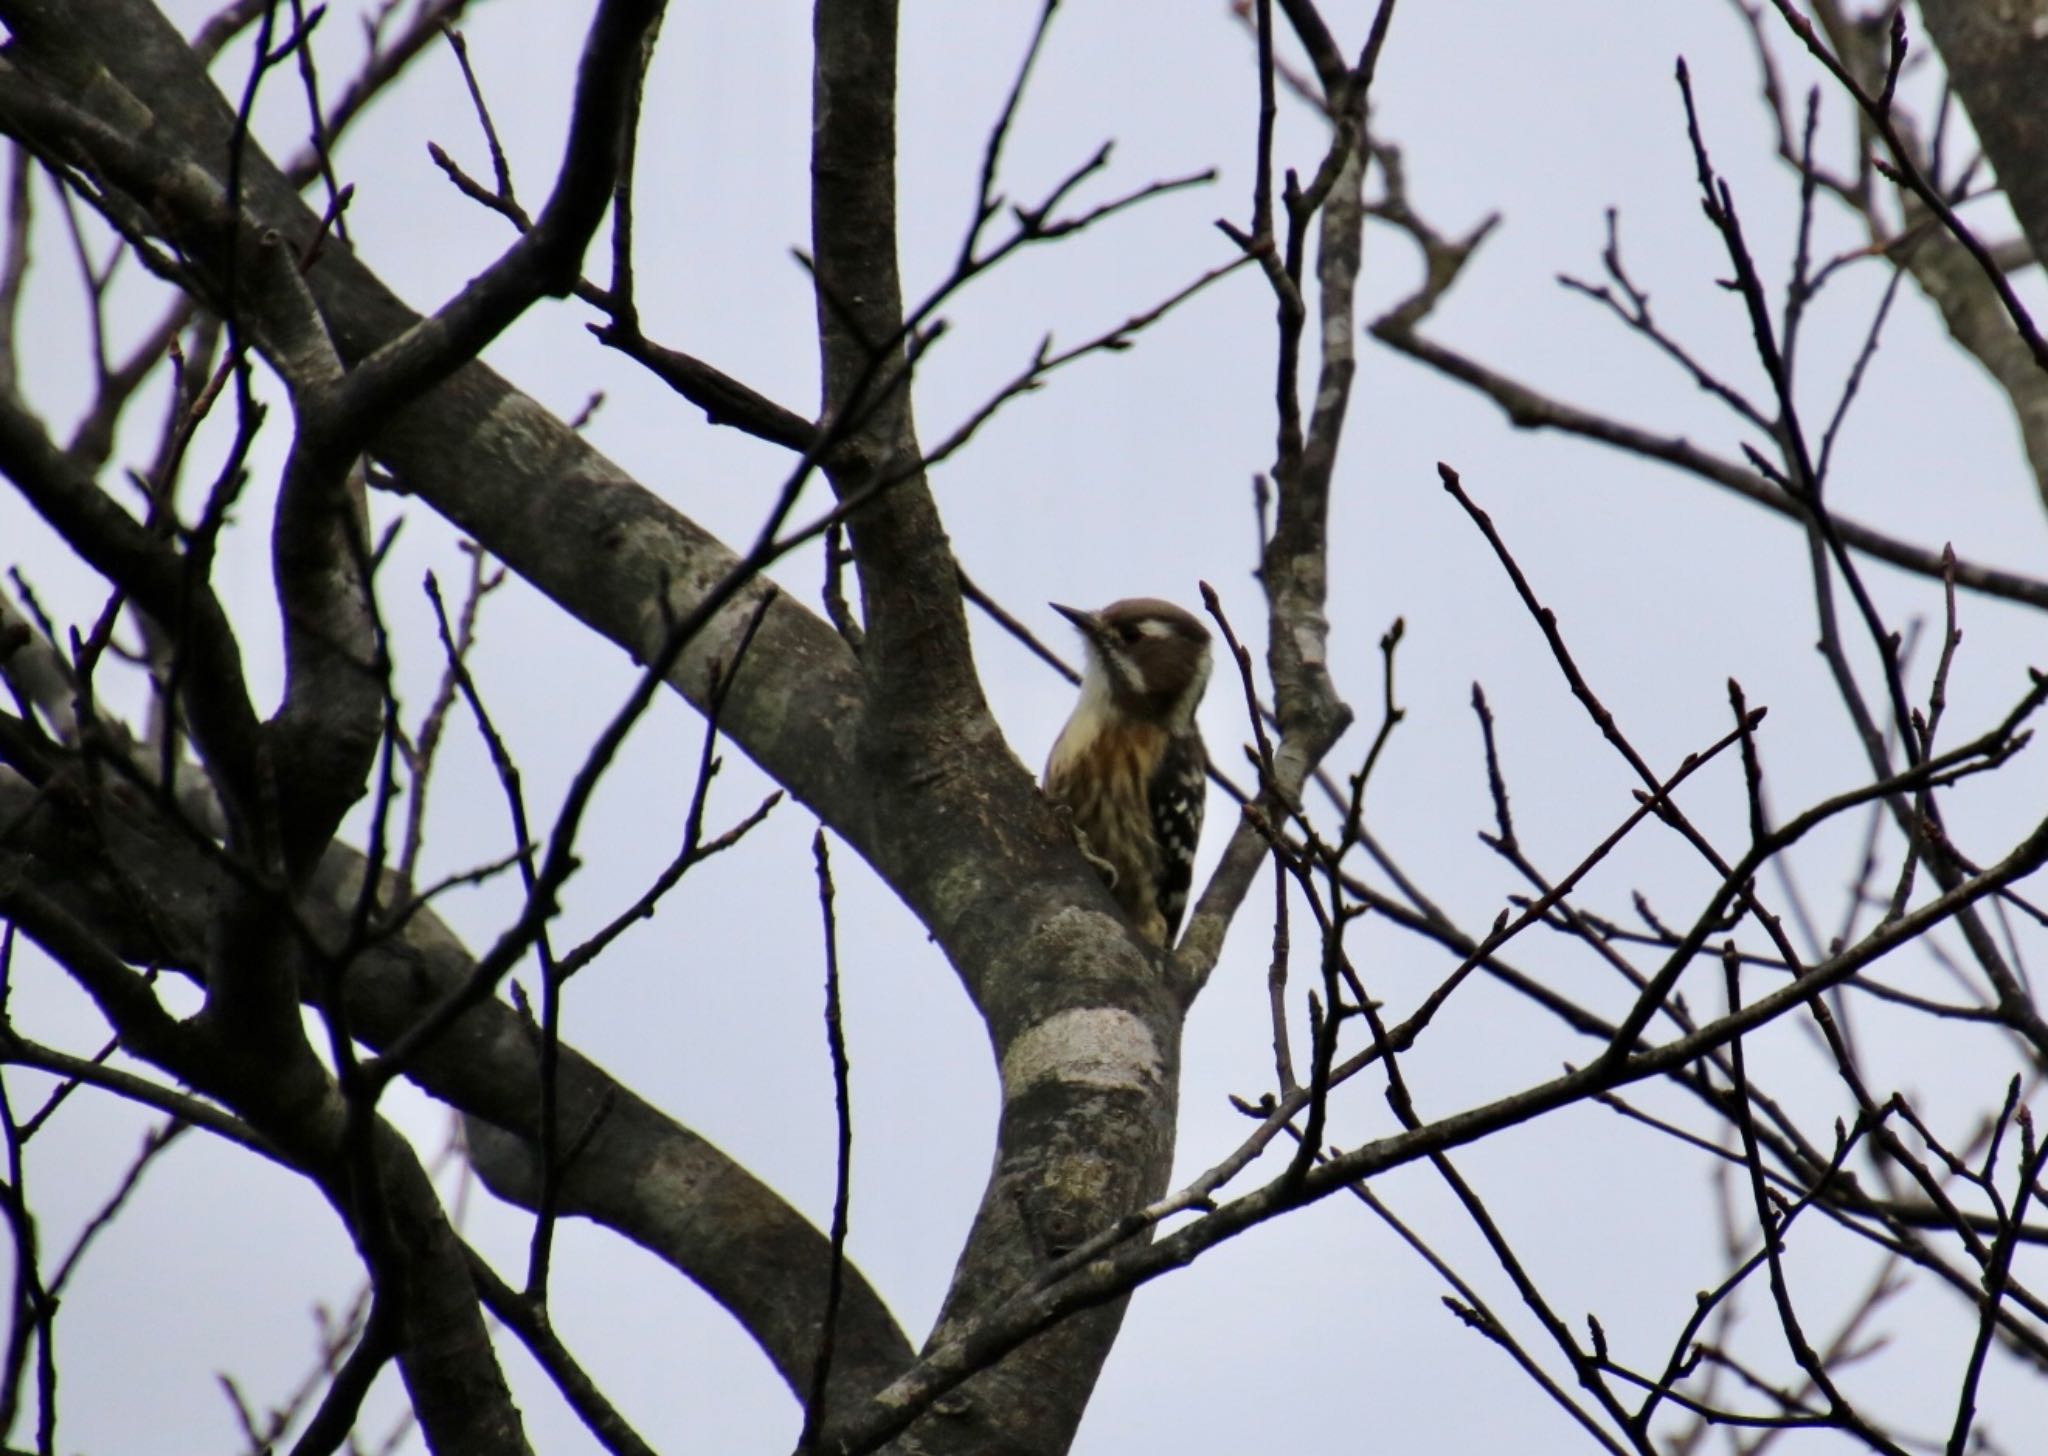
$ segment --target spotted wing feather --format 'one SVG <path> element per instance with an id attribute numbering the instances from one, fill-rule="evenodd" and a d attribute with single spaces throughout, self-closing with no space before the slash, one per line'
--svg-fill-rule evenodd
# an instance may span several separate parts
<path id="1" fill-rule="evenodd" d="M 1191 885 L 1193 861 L 1203 822 L 1206 792 L 1206 756 L 1200 737 L 1191 732 L 1173 735 L 1147 786 L 1155 840 L 1161 856 L 1157 885 L 1157 907 L 1165 925 L 1165 942 L 1171 944 L 1176 939 Z"/>

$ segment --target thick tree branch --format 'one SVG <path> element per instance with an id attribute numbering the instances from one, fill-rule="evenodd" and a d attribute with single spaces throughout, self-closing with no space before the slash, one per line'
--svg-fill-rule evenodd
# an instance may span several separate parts
<path id="1" fill-rule="evenodd" d="M 526 1450 L 518 1416 L 490 1346 L 462 1253 L 432 1186 L 409 1143 L 380 1118 L 369 1128 L 369 1150 L 378 1188 L 374 1217 L 367 1219 L 352 1177 L 353 1158 L 346 1148 L 352 1119 L 332 1081 L 310 1088 L 291 1059 L 277 1061 L 277 1048 L 226 1056 L 207 1023 L 173 1023 L 138 977 L 56 900 L 34 883 L 35 871 L 11 854 L 0 860 L 0 912 L 20 926 L 87 987 L 128 1048 L 233 1109 L 318 1187 L 347 1222 L 374 1277 L 393 1302 L 398 1353 L 417 1416 L 438 1450 L 491 1453 Z M 291 1096 L 275 1096 L 281 1076 L 294 1080 Z"/>
<path id="2" fill-rule="evenodd" d="M 1616 1062 L 1601 1060 L 1493 1102 L 1360 1145 L 1312 1168 L 1300 1179 L 1283 1175 L 1151 1244 L 1091 1264 L 1058 1283 L 1027 1289 L 983 1319 L 929 1350 L 921 1362 L 854 1419 L 826 1434 L 851 1456 L 875 1449 L 969 1373 L 1052 1325 L 1183 1265 L 1240 1232 L 1346 1188 L 1351 1182 L 1466 1145 L 1497 1131 L 1612 1089 L 1673 1071 L 1727 1044 L 1735 1037 L 1792 1012 L 1897 947 L 1909 943 L 1969 905 L 2048 863 L 2048 821 L 2044 821 L 2005 858 L 1965 884 L 1882 926 L 1852 947 L 1808 968 L 1802 977 L 1693 1032 Z"/>
<path id="3" fill-rule="evenodd" d="M 969 651 L 963 600 L 937 508 L 922 472 L 910 402 L 908 352 L 896 243 L 895 143 L 897 18 L 895 0 L 821 0 L 814 13 L 812 244 L 827 450 L 823 465 L 836 493 L 844 499 L 887 477 L 894 483 L 850 520 L 849 533 L 861 582 L 872 703 L 894 732 L 921 733 L 934 715 L 980 717 L 986 713 Z M 907 742 L 884 751 L 915 751 Z"/>
<path id="4" fill-rule="evenodd" d="M 530 230 L 432 318 L 418 322 L 353 367 L 334 406 L 333 430 L 348 437 L 370 433 L 389 411 L 410 401 L 470 360 L 532 304 L 548 294 L 566 298 L 580 278 L 582 255 L 610 204 L 626 142 L 624 127 L 646 34 L 660 21 L 664 0 L 603 0 L 592 22 L 581 61 L 568 138 L 554 191 Z"/>
<path id="5" fill-rule="evenodd" d="M 691 1278 L 731 1311 L 799 1394 L 811 1375 L 831 1254 L 821 1231 L 727 1155 L 632 1093 L 566 1045 L 557 1072 L 557 1118 L 566 1141 L 583 1140 L 560 1183 L 560 1211 L 612 1227 Z M 28 882 L 117 940 L 122 955 L 196 972 L 212 908 L 233 886 L 177 834 L 118 836 L 113 847 L 129 885 L 143 892 L 159 912 L 138 924 L 126 908 L 127 895 L 74 861 L 81 826 L 21 816 L 32 789 L 0 780 L 0 821 L 24 826 Z M 539 1194 L 539 1050 L 530 1025 L 503 1001 L 486 999 L 408 1061 L 406 1076 L 434 1096 L 469 1115 L 472 1156 L 494 1192 L 531 1207 Z M 429 910 L 418 910 L 397 936 L 380 936 L 359 951 L 343 979 L 350 1029 L 373 1049 L 385 1050 L 474 975 L 475 960 Z M 911 1346 L 868 1281 L 850 1267 L 839 1317 L 832 1385 L 835 1406 L 864 1398 L 909 1363 Z M 359 853 L 336 846 L 301 904 L 305 922 L 321 946 L 350 944 L 365 865 Z M 312 1005 L 322 998 L 321 984 L 309 979 L 299 992 Z"/>
<path id="6" fill-rule="evenodd" d="M 430 407 L 405 410 L 382 426 L 371 448 L 400 481 L 585 623 L 639 659 L 657 650 L 669 624 L 732 568 L 734 554 L 598 454 L 578 435 L 480 365 L 469 365 L 435 390 Z M 84 94 L 84 80 L 97 73 L 122 83 L 91 92 L 131 122 L 130 137 L 157 149 L 169 176 L 191 166 L 220 186 L 234 117 L 178 33 L 142 0 L 84 0 L 61 6 L 30 2 L 0 12 L 18 26 L 19 58 Z M 857 778 L 846 771 L 860 718 L 858 677 L 851 657 L 831 629 L 784 594 L 771 607 L 721 720 L 727 732 L 774 776 L 856 845 L 865 847 L 867 807 Z M 324 252 L 306 279 L 344 363 L 361 359 L 414 324 L 416 317 L 346 249 Z M 273 228 L 303 247 L 320 225 L 293 188 L 252 146 L 243 159 L 243 197 L 255 229 Z M 749 591 L 686 651 L 669 680 L 694 702 L 707 700 L 712 662 L 725 658 L 757 601 Z M 201 250 L 206 266 L 219 267 L 220 252 Z"/>
<path id="7" fill-rule="evenodd" d="M 828 476 L 843 499 L 884 478 L 892 484 L 849 522 L 862 594 L 867 705 L 860 759 L 876 797 L 876 834 L 869 853 L 941 940 L 986 1019 L 1004 1070 L 1005 1098 L 993 1173 L 939 1320 L 943 1332 L 1009 1294 L 1056 1252 L 1161 1192 L 1171 1163 L 1179 1014 L 1161 995 L 1154 964 L 1043 802 L 990 719 L 971 658 L 957 568 L 924 475 L 909 404 L 907 362 L 914 343 L 905 330 L 895 243 L 896 8 L 893 0 L 821 0 L 815 12 L 813 223 Z M 910 1439 L 916 1450 L 1051 1454 L 1066 1450 L 1122 1317 L 1115 1306 L 1095 1313 L 980 1374 L 958 1412 L 921 1425 Z M 1017 237 L 1037 236 L 1058 192 Z M 985 197 L 971 226 L 965 258 L 987 214 Z"/>
<path id="8" fill-rule="evenodd" d="M 2037 259 L 2048 263 L 2048 122 L 2039 103 L 2039 79 L 2048 69 L 2048 35 L 2039 22 L 2039 12 L 2024 6 L 1988 7 L 1963 0 L 1922 0 L 1919 9 L 1959 96 Z"/>
<path id="9" fill-rule="evenodd" d="M 257 819 L 260 794 L 254 770 L 259 760 L 259 724 L 243 678 L 239 647 L 224 611 L 206 582 L 195 580 L 180 556 L 107 497 L 47 436 L 40 421 L 19 400 L 0 398 L 0 469 L 31 504 L 96 569 L 152 616 L 180 647 L 190 692 L 186 710 L 195 741 L 222 794 L 228 811 L 247 837 Z"/>

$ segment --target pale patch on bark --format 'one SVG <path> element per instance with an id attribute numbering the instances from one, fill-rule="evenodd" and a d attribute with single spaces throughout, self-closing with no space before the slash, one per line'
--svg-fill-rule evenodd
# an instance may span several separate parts
<path id="1" fill-rule="evenodd" d="M 1333 313 L 1322 319 L 1322 343 L 1326 358 L 1348 356 L 1350 340 L 1350 319 L 1342 314 Z M 1323 408 L 1325 399 L 1331 399 L 1336 391 L 1327 387 L 1318 395 L 1318 409 Z M 1350 270 L 1343 270 L 1348 278 Z"/>
<path id="2" fill-rule="evenodd" d="M 545 456 L 553 446 L 561 454 L 556 458 L 565 458 L 571 442 L 562 440 L 563 429 L 555 417 L 530 398 L 509 389 L 493 402 L 474 433 L 475 444 L 480 452 L 530 459 Z M 594 458 L 602 461 L 607 471 L 616 474 L 618 467 L 591 451 Z"/>
<path id="3" fill-rule="evenodd" d="M 764 588 L 753 584 L 741 592 L 710 619 L 685 647 L 670 677 L 690 691 L 702 694 L 711 690 L 714 665 L 721 670 L 731 667 Z M 690 562 L 694 568 L 689 579 L 671 586 L 667 611 L 663 611 L 658 599 L 651 600 L 641 614 L 636 661 L 644 664 L 663 651 L 676 624 L 686 617 L 730 568 L 728 561 Z"/>
<path id="4" fill-rule="evenodd" d="M 1296 628 L 1294 635 L 1295 650 L 1304 666 L 1320 669 L 1325 666 L 1325 646 L 1327 631 L 1325 624 L 1317 617 L 1303 623 Z"/>
<path id="5" fill-rule="evenodd" d="M 1013 1100 L 1045 1081 L 1109 1089 L 1150 1090 L 1163 1079 L 1163 1062 L 1157 1044 L 1143 1020 L 1128 1012 L 1112 1008 L 1080 1008 L 1061 1012 L 1025 1032 L 1014 1042 L 1003 1061 L 1002 1072 L 1005 1102 Z"/>

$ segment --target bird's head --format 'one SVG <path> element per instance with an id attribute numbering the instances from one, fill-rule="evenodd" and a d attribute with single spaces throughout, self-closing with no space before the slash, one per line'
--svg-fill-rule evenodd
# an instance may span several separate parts
<path id="1" fill-rule="evenodd" d="M 1152 598 L 1130 598 L 1092 612 L 1056 603 L 1050 604 L 1080 630 L 1088 658 L 1083 692 L 1100 692 L 1122 713 L 1178 730 L 1190 724 L 1211 672 L 1210 632 L 1193 615 L 1172 603 Z"/>

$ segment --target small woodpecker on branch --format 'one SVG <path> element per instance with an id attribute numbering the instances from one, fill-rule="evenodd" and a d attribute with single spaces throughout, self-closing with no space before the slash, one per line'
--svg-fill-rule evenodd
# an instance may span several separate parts
<path id="1" fill-rule="evenodd" d="M 1171 945 L 1184 913 L 1204 810 L 1207 758 L 1193 719 L 1211 671 L 1210 633 L 1191 613 L 1163 600 L 1133 597 L 1093 612 L 1053 603 L 1082 633 L 1086 659 L 1079 700 L 1052 748 L 1043 779 L 1046 793 L 1070 818 L 1081 848 L 1145 939 L 1156 945 Z"/>

